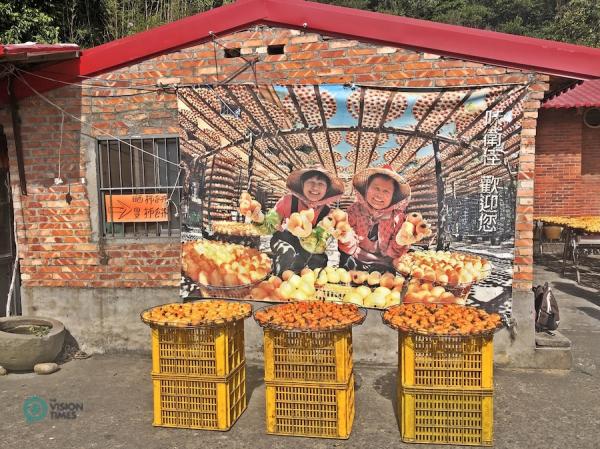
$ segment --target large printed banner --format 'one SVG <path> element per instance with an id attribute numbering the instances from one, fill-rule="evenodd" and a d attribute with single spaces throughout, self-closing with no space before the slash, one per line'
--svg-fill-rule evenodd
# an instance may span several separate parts
<path id="1" fill-rule="evenodd" d="M 326 285 L 339 284 L 353 289 L 339 289 L 339 299 L 380 308 L 403 301 L 463 302 L 510 314 L 516 183 L 523 101 L 526 91 L 524 84 L 466 88 L 394 88 L 348 85 L 222 85 L 179 89 L 178 96 L 181 156 L 185 168 L 182 213 L 183 259 L 182 296 L 222 296 L 284 301 L 319 296 Z"/>

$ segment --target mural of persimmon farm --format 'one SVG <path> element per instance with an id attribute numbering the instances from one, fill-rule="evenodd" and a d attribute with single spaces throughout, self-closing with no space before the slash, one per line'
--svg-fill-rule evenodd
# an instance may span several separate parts
<path id="1" fill-rule="evenodd" d="M 523 83 L 469 88 L 399 88 L 353 85 L 273 85 L 235 84 L 178 88 L 178 101 L 183 184 L 181 208 L 184 261 L 181 290 L 183 297 L 215 296 L 201 286 L 218 286 L 215 295 L 227 295 L 227 287 L 235 297 L 251 296 L 251 288 L 288 268 L 303 277 L 308 267 L 345 266 L 349 269 L 382 272 L 381 266 L 393 266 L 399 274 L 407 262 L 424 261 L 425 265 L 411 275 L 426 279 L 430 271 L 434 282 L 456 275 L 457 285 L 469 284 L 465 303 L 510 315 L 515 219 L 516 174 L 518 168 L 523 98 L 528 90 Z M 215 264 L 240 267 L 235 279 L 194 268 L 186 268 L 185 253 L 198 241 L 205 242 L 207 253 L 217 254 Z M 391 184 L 397 208 L 381 209 L 372 198 L 372 179 L 360 177 L 377 173 L 387 175 L 379 178 Z M 447 251 L 467 257 L 460 263 L 473 263 L 478 271 L 485 263 L 485 276 L 468 276 L 465 268 L 454 273 L 447 258 L 426 251 Z M 303 190 L 310 180 L 323 181 L 331 201 L 325 206 L 316 200 L 313 212 L 306 211 L 310 192 Z M 322 209 L 351 211 L 344 219 L 350 224 L 340 229 L 316 217 Z M 310 238 L 330 237 L 318 252 L 298 230 L 288 239 L 293 220 L 309 224 Z M 221 243 L 239 245 L 230 258 L 219 255 Z M 357 210 L 371 210 L 371 217 L 355 217 Z M 397 228 L 410 236 L 404 239 L 394 233 Z M 378 241 L 393 231 L 388 244 Z M 296 212 L 300 214 L 295 218 L 282 216 Z M 361 257 L 364 253 L 375 254 L 375 258 Z M 232 287 L 246 285 L 247 290 Z M 266 293 L 261 299 L 272 300 Z"/>

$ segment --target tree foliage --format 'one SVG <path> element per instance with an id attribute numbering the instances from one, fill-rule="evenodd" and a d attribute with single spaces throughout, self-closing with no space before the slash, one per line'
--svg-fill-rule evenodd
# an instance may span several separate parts
<path id="1" fill-rule="evenodd" d="M 112 40 L 142 31 L 167 23 L 232 2 L 232 0 L 119 0 L 102 0 L 107 13 L 106 30 Z"/>
<path id="2" fill-rule="evenodd" d="M 85 47 L 94 46 L 229 3 L 234 0 L 0 0 L 0 41 L 5 42 L 23 42 L 27 41 L 50 42 L 73 42 Z M 325 3 L 453 24 L 593 46 L 600 46 L 600 0 L 317 0 Z"/>
<path id="3" fill-rule="evenodd" d="M 53 17 L 45 13 L 41 10 L 24 2 L 8 1 L 0 1 L 0 42 L 5 43 L 20 43 L 29 41 L 51 43 L 57 42 L 59 37 L 59 28 L 54 23 Z"/>
<path id="4" fill-rule="evenodd" d="M 546 34 L 557 40 L 591 46 L 600 46 L 600 2 L 597 0 L 571 0 L 569 4 L 559 9 L 556 20 L 549 23 Z"/>
<path id="5" fill-rule="evenodd" d="M 355 0 L 353 2 L 363 4 L 362 8 L 385 13 L 502 32 L 600 47 L 600 0 L 370 0 Z M 342 0 L 316 0 L 320 2 L 346 6 L 346 2 Z"/>
<path id="6" fill-rule="evenodd" d="M 3 43 L 15 43 L 33 41 L 42 43 L 63 42 L 76 43 L 83 47 L 89 47 L 113 40 L 233 2 L 233 0 L 0 0 L 0 31 L 0 38 Z"/>

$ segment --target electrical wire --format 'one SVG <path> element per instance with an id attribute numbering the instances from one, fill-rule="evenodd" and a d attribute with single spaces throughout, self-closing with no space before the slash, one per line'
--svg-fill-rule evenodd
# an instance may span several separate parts
<path id="1" fill-rule="evenodd" d="M 168 203 L 172 203 L 175 208 L 175 217 L 179 216 L 179 211 L 177 205 L 173 200 L 172 202 L 172 198 L 175 192 L 179 186 L 178 184 L 180 176 L 183 170 L 181 163 L 180 164 L 178 174 L 174 184 L 173 183 L 173 188 L 166 202 L 168 208 Z"/>
<path id="2" fill-rule="evenodd" d="M 218 41 L 218 39 L 215 32 L 209 31 L 209 34 L 212 38 L 213 42 L 220 46 L 221 47 L 225 50 L 231 50 L 231 49 L 225 46 L 225 45 Z M 252 61 L 240 53 L 239 57 L 245 61 L 246 63 L 250 63 Z"/>
<path id="3" fill-rule="evenodd" d="M 75 116 L 67 112 L 34 89 L 20 74 L 19 78 L 37 95 L 49 104 L 61 111 L 62 117 L 61 130 L 64 122 L 64 115 L 66 114 L 83 124 L 88 124 Z M 169 163 L 173 165 L 178 165 L 171 161 L 161 158 L 116 137 L 107 132 L 97 128 L 92 125 L 88 125 L 92 128 L 107 136 L 158 159 Z M 33 76 L 67 85 L 90 87 L 79 83 L 73 83 L 55 79 L 27 71 L 13 66 L 18 72 L 22 72 Z M 115 98 L 128 96 L 143 95 L 147 93 L 158 92 L 162 89 L 144 89 L 146 92 L 141 92 L 129 94 L 111 95 L 107 95 L 106 97 L 115 97 Z M 225 106 L 233 116 L 235 112 L 229 106 L 214 89 L 214 87 L 207 85 Z M 93 87 L 112 89 L 116 89 L 116 87 L 106 86 L 94 86 Z M 92 98 L 105 97 L 96 95 L 83 95 Z M 252 133 L 251 129 L 247 127 L 247 132 Z M 98 78 L 86 77 L 85 78 L 96 79 Z M 130 89 L 130 87 L 126 87 L 123 89 Z M 60 166 L 59 168 L 59 179 L 60 177 Z M 62 139 L 62 131 L 61 133 L 61 141 Z M 104 80 L 108 82 L 109 80 Z"/>
<path id="4" fill-rule="evenodd" d="M 137 87 L 130 86 L 128 87 L 123 87 L 87 84 L 69 82 L 56 79 L 48 77 L 35 73 L 24 70 L 20 68 L 16 68 L 17 71 L 20 72 L 43 79 L 59 83 L 61 84 L 86 88 L 109 89 L 111 90 L 118 89 L 141 90 L 142 92 L 133 94 L 115 95 L 109 95 L 112 96 L 125 96 L 140 95 L 146 93 L 151 93 L 163 90 L 158 88 L 153 89 Z M 89 95 L 95 97 L 97 95 Z"/>
<path id="5" fill-rule="evenodd" d="M 27 74 L 62 84 L 67 85 L 89 88 L 91 87 L 110 90 L 121 89 L 131 89 L 140 90 L 140 92 L 125 94 L 103 95 L 88 95 L 84 94 L 81 96 L 92 98 L 113 98 L 128 97 L 152 93 L 167 92 L 166 88 L 157 87 L 152 89 L 148 88 L 143 88 L 138 86 L 124 87 L 93 85 L 88 85 L 64 81 L 49 77 L 47 77 L 15 67 L 16 70 Z M 254 71 L 254 85 L 257 85 L 256 70 L 255 63 L 256 65 L 257 60 L 250 60 L 234 73 L 226 80 L 221 82 L 217 82 L 217 85 L 223 85 L 227 84 L 237 76 L 239 75 L 249 67 Z M 213 87 L 213 84 L 199 83 L 187 83 L 185 84 L 177 84 L 176 88 L 193 87 Z M 119 80 L 119 82 L 128 82 L 124 80 Z M 82 75 L 77 75 L 75 76 L 82 77 Z M 98 78 L 90 78 L 99 80 Z M 110 80 L 106 80 L 105 81 L 110 82 Z M 2 76 L 0 73 L 0 79 Z"/>
<path id="6" fill-rule="evenodd" d="M 104 133 L 106 135 L 128 145 L 132 148 L 136 149 L 157 159 L 179 167 L 178 174 L 174 186 L 168 199 L 167 198 L 167 204 L 171 202 L 174 206 L 178 215 L 178 206 L 171 200 L 177 188 L 178 182 L 183 169 L 180 164 L 176 164 L 171 161 L 160 157 L 135 146 L 128 142 L 124 141 L 119 138 L 90 125 L 93 128 Z M 58 178 L 61 179 L 61 152 L 63 140 L 63 130 L 65 114 L 85 125 L 85 122 L 75 116 L 70 114 L 38 92 L 34 89 L 20 75 L 20 77 L 24 83 L 38 95 L 48 103 L 61 111 L 62 116 L 61 125 L 61 136 L 59 148 L 59 155 Z"/>
<path id="7" fill-rule="evenodd" d="M 82 97 L 91 98 L 113 98 L 130 97 L 142 95 L 146 95 L 150 93 L 164 92 L 166 90 L 162 88 L 149 89 L 149 88 L 126 87 L 106 86 L 68 82 L 48 77 L 24 70 L 20 68 L 16 68 L 17 71 L 25 73 L 29 75 L 44 79 L 65 85 L 74 86 L 85 88 L 103 89 L 110 90 L 121 89 L 138 90 L 139 92 L 123 94 L 93 95 L 82 94 Z M 0 79 L 2 76 L 0 73 Z"/>
<path id="8" fill-rule="evenodd" d="M 0 74 L 0 79 L 11 75 L 14 71 L 16 67 L 12 64 L 6 64 L 1 67 Z"/>
<path id="9" fill-rule="evenodd" d="M 109 137 L 130 147 L 166 163 L 172 165 L 179 167 L 178 163 L 173 162 L 147 151 L 113 135 L 102 129 L 98 128 L 93 125 L 70 113 L 52 101 L 32 87 L 23 76 L 19 74 L 18 78 L 33 92 L 45 102 L 70 117 L 84 125 L 86 125 L 100 133 Z"/>
<path id="10" fill-rule="evenodd" d="M 151 92 L 138 92 L 134 93 L 126 94 L 104 95 L 89 95 L 83 94 L 80 96 L 87 98 L 116 98 L 131 97 L 150 94 L 149 93 Z M 156 90 L 158 91 L 151 91 L 157 93 L 161 91 Z"/>
<path id="11" fill-rule="evenodd" d="M 147 87 L 142 86 L 133 84 L 130 80 L 112 80 L 101 78 L 85 76 L 86 75 L 73 75 L 74 77 L 92 81 L 98 81 L 106 83 L 125 83 L 129 85 L 128 87 L 120 87 L 114 86 L 89 84 L 83 86 L 91 86 L 101 88 L 112 89 L 116 89 L 120 88 L 136 90 L 160 90 L 158 89 L 150 89 Z M 63 81 L 48 77 L 16 67 L 17 70 L 28 74 L 34 76 L 61 83 L 67 84 L 78 85 L 83 85 L 79 83 L 74 83 Z M 55 72 L 50 70 L 46 70 L 42 69 L 43 72 L 58 75 L 66 75 L 65 73 Z"/>
<path id="12" fill-rule="evenodd" d="M 63 111 L 61 114 L 60 136 L 60 141 L 58 153 L 58 178 L 59 182 L 62 182 L 61 175 L 61 156 L 63 140 L 64 126 L 65 115 Z"/>
<path id="13" fill-rule="evenodd" d="M 109 83 L 114 81 L 102 78 L 96 76 L 82 75 L 74 75 L 79 78 L 90 80 L 95 80 L 100 82 Z M 213 42 L 224 49 L 229 49 L 222 43 L 218 39 L 217 35 L 213 32 L 209 32 Z M 145 89 L 144 87 L 134 84 L 128 80 L 118 80 L 118 82 L 125 83 L 129 83 L 132 89 L 134 88 L 141 89 Z M 56 75 L 66 75 L 63 73 L 54 71 L 46 69 L 44 69 L 44 73 L 52 73 Z M 247 63 L 252 63 L 252 59 L 250 59 L 245 56 L 240 54 L 240 58 L 244 60 Z M 237 31 L 240 32 L 249 31 L 253 29 L 253 27 L 249 27 L 247 28 L 243 28 Z M 104 87 L 110 87 L 109 85 Z"/>

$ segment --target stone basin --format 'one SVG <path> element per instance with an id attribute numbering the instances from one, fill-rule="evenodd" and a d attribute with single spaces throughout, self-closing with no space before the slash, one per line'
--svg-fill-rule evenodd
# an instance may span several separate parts
<path id="1" fill-rule="evenodd" d="M 31 371 L 36 363 L 53 362 L 60 352 L 63 346 L 65 335 L 65 329 L 63 324 L 56 320 L 43 317 L 16 316 L 0 318 L 0 365 L 11 371 Z M 26 327 L 34 325 L 51 327 L 46 335 L 40 337 L 30 333 L 23 332 Z"/>

